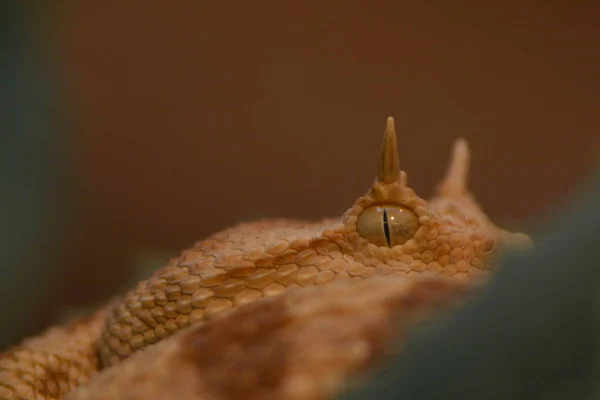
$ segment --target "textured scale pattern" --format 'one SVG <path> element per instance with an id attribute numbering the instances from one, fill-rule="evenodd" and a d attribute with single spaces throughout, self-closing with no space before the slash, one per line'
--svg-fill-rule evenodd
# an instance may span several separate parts
<path id="1" fill-rule="evenodd" d="M 101 310 L 89 318 L 75 321 L 64 327 L 52 327 L 40 337 L 30 339 L 0 355 L 0 399 L 61 399 L 63 395 L 74 388 L 88 383 L 91 378 L 99 369 L 99 361 L 94 347 L 92 343 L 100 334 L 105 313 Z"/>
<path id="2" fill-rule="evenodd" d="M 484 273 L 491 268 L 483 260 L 491 257 L 495 246 L 494 239 L 482 232 L 428 210 L 424 206 L 424 201 L 416 197 L 410 188 L 403 192 L 394 185 L 376 185 L 369 195 L 362 198 L 350 211 L 343 222 L 334 221 L 312 224 L 281 221 L 244 224 L 227 230 L 201 242 L 125 296 L 125 300 L 110 314 L 102 338 L 101 357 L 105 366 L 114 365 L 141 348 L 166 338 L 179 330 L 229 308 L 281 293 L 285 290 L 346 279 L 361 279 L 381 275 L 397 275 L 408 276 L 425 272 L 440 273 L 463 280 Z M 387 248 L 376 246 L 359 237 L 355 227 L 356 217 L 366 206 L 379 199 L 384 200 L 391 196 L 399 197 L 402 203 L 413 207 L 421 225 L 414 237 L 402 246 Z"/>
<path id="3" fill-rule="evenodd" d="M 73 398 L 164 398 L 157 394 L 184 399 L 260 398 L 310 399 L 325 398 L 344 386 L 349 376 L 365 369 L 390 350 L 384 345 L 399 333 L 384 322 L 398 317 L 407 327 L 418 312 L 439 309 L 438 296 L 464 287 L 476 285 L 494 270 L 499 255 L 505 247 L 532 244 L 525 234 L 506 232 L 492 223 L 466 188 L 469 154 L 465 140 L 457 140 L 450 167 L 434 198 L 426 202 L 407 185 L 407 174 L 399 169 L 396 133 L 390 117 L 384 135 L 378 176 L 372 187 L 339 218 L 312 222 L 282 219 L 243 223 L 201 240 L 89 320 L 74 327 L 55 328 L 0 355 L 0 399 L 62 399 L 77 386 L 82 387 Z M 382 229 L 389 220 L 377 220 L 379 213 L 363 212 L 384 205 L 392 216 L 394 210 L 409 210 L 412 228 L 393 238 L 394 230 Z M 286 371 L 266 389 L 259 371 Z M 182 359 L 185 345 L 197 350 L 196 360 Z M 342 350 L 353 343 L 364 352 L 354 356 Z M 374 340 L 367 338 L 376 319 L 381 329 Z M 218 385 L 235 380 L 236 395 Z M 254 346 L 252 360 L 235 353 Z M 357 229 L 357 219 L 367 214 L 366 229 Z M 443 288 L 414 294 L 413 288 Z M 216 349 L 222 349 L 232 356 L 224 359 Z M 421 306 L 415 308 L 411 302 L 416 299 Z M 258 347 L 256 338 L 265 338 Z"/>
<path id="4" fill-rule="evenodd" d="M 217 315 L 208 324 L 200 324 L 133 356 L 100 376 L 89 385 L 68 396 L 69 400 L 181 399 L 268 400 L 302 400 L 330 398 L 361 380 L 360 375 L 398 351 L 398 339 L 405 336 L 420 322 L 425 322 L 439 313 L 455 308 L 472 294 L 472 286 L 445 278 L 425 278 L 416 280 L 399 277 L 377 277 L 372 279 L 341 282 L 322 288 L 311 287 L 304 290 L 288 291 L 280 298 L 273 297 Z M 178 371 L 168 375 L 163 371 Z"/>

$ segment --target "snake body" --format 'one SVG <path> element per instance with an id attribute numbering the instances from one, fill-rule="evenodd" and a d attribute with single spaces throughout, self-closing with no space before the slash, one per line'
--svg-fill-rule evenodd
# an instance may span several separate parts
<path id="1" fill-rule="evenodd" d="M 202 240 L 97 314 L 73 327 L 55 328 L 10 350 L 0 357 L 0 399 L 61 399 L 70 392 L 70 399 L 165 398 L 215 399 L 246 398 L 314 399 L 332 396 L 354 375 L 380 359 L 399 330 L 388 322 L 398 318 L 406 326 L 440 308 L 440 298 L 449 301 L 472 285 L 460 281 L 477 282 L 493 270 L 501 250 L 508 245 L 532 243 L 525 234 L 507 232 L 492 224 L 466 187 L 469 155 L 465 140 L 457 140 L 451 165 L 434 198 L 426 202 L 407 185 L 407 174 L 399 169 L 396 132 L 390 117 L 384 135 L 378 178 L 365 195 L 359 197 L 341 218 L 310 222 L 280 219 L 239 224 Z M 223 382 L 234 382 L 233 389 L 226 389 Z M 186 355 L 188 347 L 194 355 Z"/>

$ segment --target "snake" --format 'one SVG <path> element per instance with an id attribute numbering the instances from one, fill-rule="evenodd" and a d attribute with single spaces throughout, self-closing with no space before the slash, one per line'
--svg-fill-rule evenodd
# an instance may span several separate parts
<path id="1" fill-rule="evenodd" d="M 468 143 L 463 137 L 455 140 L 448 169 L 429 200 L 420 197 L 408 184 L 408 174 L 401 169 L 394 118 L 388 117 L 383 137 L 376 178 L 365 194 L 358 196 L 341 216 L 313 221 L 280 218 L 241 223 L 212 234 L 182 252 L 149 277 L 89 315 L 46 330 L 0 354 L 0 400 L 117 399 L 326 399 L 357 383 L 392 354 L 401 353 L 405 337 L 421 322 L 463 303 L 495 271 L 503 252 L 509 248 L 528 248 L 534 244 L 526 233 L 506 231 L 492 222 L 467 187 L 470 158 Z"/>

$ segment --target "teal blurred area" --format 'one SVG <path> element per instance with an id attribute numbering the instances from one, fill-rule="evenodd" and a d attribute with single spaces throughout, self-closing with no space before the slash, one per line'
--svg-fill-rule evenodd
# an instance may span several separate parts
<path id="1" fill-rule="evenodd" d="M 49 44 L 44 32 L 52 23 L 51 9 L 42 2 L 28 2 L 5 0 L 0 5 L 0 239 L 0 349 L 37 331 L 46 324 L 53 310 L 51 296 L 56 288 L 58 264 L 61 246 L 69 231 L 68 205 L 70 188 L 67 131 L 61 119 L 60 86 L 61 79 L 54 69 L 48 52 Z"/>

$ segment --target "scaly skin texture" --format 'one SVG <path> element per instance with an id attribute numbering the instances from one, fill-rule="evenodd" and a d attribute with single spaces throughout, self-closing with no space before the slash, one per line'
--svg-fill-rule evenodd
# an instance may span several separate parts
<path id="1" fill-rule="evenodd" d="M 183 399 L 190 400 L 203 399 L 246 400 L 287 399 L 301 400 L 330 398 L 345 389 L 360 384 L 366 372 L 400 350 L 399 343 L 418 322 L 425 322 L 440 311 L 451 311 L 471 294 L 471 286 L 454 280 L 438 278 L 375 277 L 371 279 L 340 282 L 324 287 L 315 286 L 258 301 L 217 315 L 208 324 L 198 324 L 143 352 L 138 352 L 127 360 L 102 374 L 90 384 L 69 396 L 68 400 Z M 178 371 L 171 375 L 163 371 Z"/>
<path id="2" fill-rule="evenodd" d="M 88 318 L 77 320 L 63 327 L 52 327 L 39 337 L 26 340 L 0 356 L 0 399 L 58 399 L 77 386 L 87 383 L 100 366 L 99 360 L 93 344 L 100 335 L 107 314 L 103 309 Z"/>
<path id="3" fill-rule="evenodd" d="M 253 310 L 257 319 L 268 309 L 268 305 L 249 308 L 251 303 L 268 304 L 291 301 L 295 289 L 317 286 L 324 290 L 323 299 L 328 298 L 323 285 L 364 279 L 379 276 L 389 276 L 394 282 L 399 279 L 414 281 L 437 275 L 465 281 L 487 275 L 495 266 L 499 252 L 508 244 L 531 244 L 527 235 L 510 233 L 495 226 L 487 217 L 466 188 L 468 153 L 466 141 L 457 141 L 448 174 L 440 185 L 437 196 L 429 202 L 419 197 L 407 184 L 407 174 L 399 169 L 395 130 L 390 117 L 384 136 L 379 174 L 374 184 L 364 196 L 359 197 L 341 218 L 312 222 L 288 220 L 274 220 L 244 223 L 217 233 L 200 242 L 123 296 L 117 305 L 109 308 L 100 334 L 90 324 L 88 350 L 85 357 L 73 355 L 72 361 L 93 370 L 99 362 L 102 368 L 118 365 L 137 351 L 164 340 L 193 325 L 200 332 L 215 324 L 226 330 L 235 325 L 235 315 Z M 54 378 L 48 374 L 35 381 L 19 378 L 14 372 L 9 379 L 0 378 L 0 399 L 58 399 L 68 393 L 70 386 L 53 393 L 39 389 Z M 176 349 L 180 335 L 155 348 Z M 230 315 L 229 325 L 213 320 L 225 311 Z M 102 393 L 87 392 L 81 395 L 86 398 L 103 398 Z M 2 356 L 0 362 L 12 361 L 15 357 L 10 352 Z M 55 345 L 45 334 L 37 340 Z M 229 398 L 212 394 L 208 397 L 189 397 L 194 398 Z M 112 380 L 102 373 L 99 378 L 107 382 Z M 401 301 L 393 310 L 403 312 Z M 354 368 L 340 369 L 342 376 Z M 352 305 L 351 291 L 345 291 L 349 301 Z M 359 300 L 354 308 L 348 308 L 359 313 Z M 90 356 L 89 349 L 95 349 L 98 355 Z M 85 386 L 88 381 L 80 379 L 77 383 Z M 136 394 L 135 388 L 126 393 Z M 268 326 L 255 328 L 268 330 Z M 276 300 L 259 300 L 272 297 Z M 172 370 L 162 369 L 165 374 Z"/>

